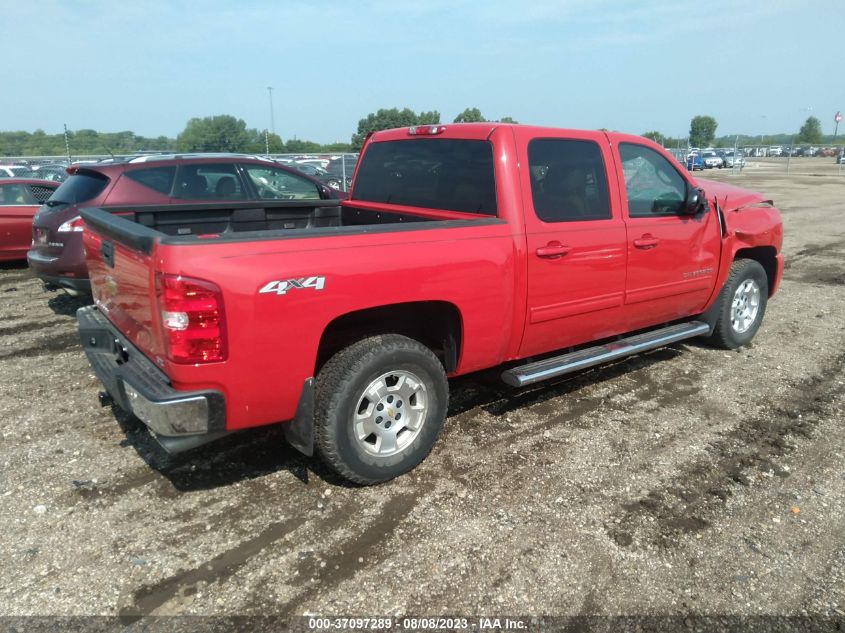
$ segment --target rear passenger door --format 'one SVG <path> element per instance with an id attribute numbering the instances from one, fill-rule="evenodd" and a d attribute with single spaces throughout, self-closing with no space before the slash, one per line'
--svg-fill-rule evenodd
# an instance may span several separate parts
<path id="1" fill-rule="evenodd" d="M 526 130 L 514 129 L 519 145 L 527 250 L 527 315 L 520 356 L 525 357 L 616 334 L 620 329 L 625 283 L 625 226 L 621 216 L 616 182 L 608 183 L 607 165 L 614 164 L 603 135 L 563 131 L 539 138 L 531 138 Z"/>
<path id="2" fill-rule="evenodd" d="M 173 192 L 173 198 L 181 203 L 194 202 L 234 201 L 247 199 L 247 192 L 236 163 L 186 163 L 179 166 L 175 186 Z"/>
<path id="3" fill-rule="evenodd" d="M 625 305 L 629 329 L 636 329 L 666 322 L 699 313 L 709 298 L 715 285 L 721 241 L 718 217 L 709 207 L 694 217 L 683 213 L 687 192 L 696 185 L 686 179 L 674 162 L 652 148 L 635 142 L 623 142 L 616 145 L 624 179 L 628 264 Z"/>

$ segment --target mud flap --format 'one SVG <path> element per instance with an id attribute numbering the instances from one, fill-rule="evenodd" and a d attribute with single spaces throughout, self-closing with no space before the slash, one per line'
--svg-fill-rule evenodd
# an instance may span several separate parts
<path id="1" fill-rule="evenodd" d="M 290 445 L 305 455 L 311 457 L 314 452 L 314 379 L 313 376 L 304 382 L 294 419 L 284 424 L 284 432 L 285 438 Z"/>

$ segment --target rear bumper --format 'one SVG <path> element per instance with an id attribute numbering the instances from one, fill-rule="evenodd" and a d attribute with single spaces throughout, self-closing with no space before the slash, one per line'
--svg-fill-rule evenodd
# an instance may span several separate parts
<path id="1" fill-rule="evenodd" d="M 167 377 L 150 360 L 119 333 L 95 306 L 87 306 L 77 311 L 81 343 L 92 367 L 111 397 L 122 409 L 133 414 L 147 425 L 167 451 L 176 452 L 187 450 L 226 435 L 225 402 L 223 394 L 215 390 L 179 391 L 172 388 Z"/>
<path id="2" fill-rule="evenodd" d="M 68 290 L 74 293 L 83 293 L 90 294 L 91 287 L 84 261 L 80 262 L 75 261 L 73 257 L 67 257 L 64 253 L 57 255 L 42 253 L 37 247 L 33 247 L 26 254 L 27 264 L 34 274 L 48 285 Z"/>
<path id="3" fill-rule="evenodd" d="M 61 243 L 48 246 L 33 244 L 26 256 L 28 264 L 33 273 L 47 283 L 66 289 L 90 293 L 90 284 L 87 267 L 84 257 L 81 232 L 62 234 Z"/>

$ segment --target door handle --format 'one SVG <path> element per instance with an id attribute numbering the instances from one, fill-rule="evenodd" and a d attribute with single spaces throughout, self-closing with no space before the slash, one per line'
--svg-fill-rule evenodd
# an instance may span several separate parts
<path id="1" fill-rule="evenodd" d="M 659 243 L 659 239 L 649 234 L 645 234 L 640 238 L 634 240 L 633 243 L 636 248 L 645 249 L 650 249 L 656 247 Z"/>
<path id="2" fill-rule="evenodd" d="M 571 249 L 571 247 L 564 245 L 557 241 L 552 241 L 545 246 L 537 248 L 536 253 L 537 257 L 552 259 L 557 259 L 569 253 Z"/>

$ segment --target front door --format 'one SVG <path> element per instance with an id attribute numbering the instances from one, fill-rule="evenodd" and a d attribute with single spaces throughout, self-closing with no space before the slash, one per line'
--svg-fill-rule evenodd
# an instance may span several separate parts
<path id="1" fill-rule="evenodd" d="M 527 250 L 527 315 L 520 356 L 526 357 L 613 335 L 620 331 L 625 279 L 625 226 L 621 215 L 616 182 L 608 184 L 607 167 L 613 162 L 603 133 L 549 132 L 548 137 L 529 139 L 527 132 L 517 128 L 515 134 L 525 136 L 520 143 L 521 183 L 525 201 L 524 208 Z"/>
<path id="2" fill-rule="evenodd" d="M 631 330 L 658 324 L 696 314 L 702 311 L 713 290 L 717 274 L 721 240 L 718 216 L 709 207 L 693 217 L 683 212 L 688 191 L 694 184 L 686 180 L 670 160 L 650 147 L 631 142 L 622 142 L 617 145 L 624 178 L 628 267 L 625 295 L 626 319 Z"/>

